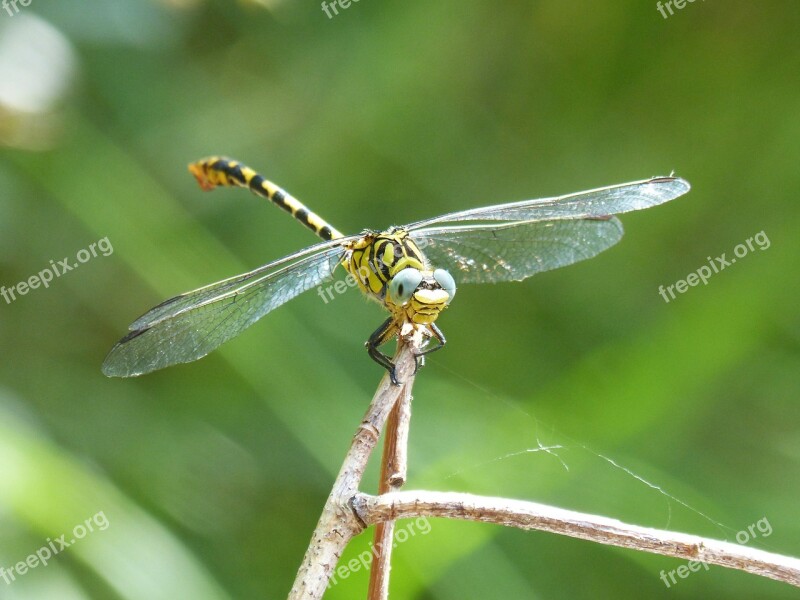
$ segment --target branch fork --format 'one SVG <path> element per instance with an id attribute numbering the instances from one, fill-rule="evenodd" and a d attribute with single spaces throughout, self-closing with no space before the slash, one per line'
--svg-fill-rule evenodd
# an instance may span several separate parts
<path id="1" fill-rule="evenodd" d="M 351 540 L 369 526 L 376 525 L 374 548 L 379 549 L 371 570 L 368 600 L 386 600 L 388 596 L 390 563 L 395 520 L 403 518 L 434 517 L 486 522 L 527 530 L 540 530 L 596 542 L 741 570 L 800 587 L 800 559 L 734 544 L 682 533 L 637 526 L 612 519 L 532 502 L 451 492 L 415 491 L 399 491 L 406 479 L 408 434 L 410 418 L 411 395 L 416 365 L 415 351 L 426 341 L 413 333 L 400 338 L 395 361 L 399 385 L 392 385 L 388 372 L 384 376 L 356 433 L 323 510 L 289 596 L 289 600 L 317 600 L 322 598 L 344 549 Z M 361 493 L 359 487 L 369 458 L 376 446 L 385 425 L 386 433 L 378 496 Z"/>

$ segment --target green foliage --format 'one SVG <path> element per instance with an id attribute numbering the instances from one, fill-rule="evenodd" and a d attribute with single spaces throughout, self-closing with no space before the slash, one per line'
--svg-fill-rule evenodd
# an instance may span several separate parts
<path id="1" fill-rule="evenodd" d="M 20 65 L 48 50 L 38 37 L 9 55 L 12 28 L 35 16 L 49 23 L 73 49 L 76 69 L 71 88 L 45 113 L 11 113 L 0 89 L 0 231 L 0 285 L 10 287 L 107 236 L 114 250 L 9 303 L 0 299 L 0 567 L 9 568 L 102 510 L 110 524 L 8 584 L 0 578 L 0 598 L 248 599 L 285 597 L 342 457 L 382 372 L 366 355 L 362 344 L 384 315 L 351 291 L 326 304 L 313 291 L 286 306 L 202 361 L 133 380 L 106 380 L 99 371 L 105 353 L 134 318 L 166 297 L 258 266 L 316 241 L 277 209 L 239 189 L 202 194 L 184 165 L 209 154 L 228 154 L 252 165 L 347 233 L 399 224 L 463 208 L 570 192 L 676 171 L 694 185 L 689 195 L 658 208 L 626 216 L 623 242 L 595 259 L 516 284 L 464 287 L 439 322 L 450 344 L 423 369 L 415 390 L 409 486 L 526 498 L 648 525 L 734 540 L 736 533 L 766 516 L 774 532 L 748 544 L 798 556 L 800 477 L 797 279 L 800 175 L 796 147 L 800 131 L 798 14 L 793 0 L 773 2 L 769 12 L 752 3 L 694 3 L 665 20 L 650 2 L 385 2 L 362 0 L 331 19 L 314 2 L 68 2 L 36 0 L 13 17 L 0 10 L 0 64 Z M 398 545 L 392 577 L 393 598 L 791 598 L 793 588 L 712 566 L 666 589 L 658 574 L 680 561 L 492 526 L 431 520 L 431 531 Z M 763 230 L 771 243 L 666 304 L 658 292 Z M 325 598 L 363 598 L 369 576 L 362 570 L 336 584 Z M 346 551 L 349 560 L 369 547 L 366 533 Z M 26 90 L 35 73 L 25 70 L 15 90 Z M 22 123 L 34 128 L 18 137 L 7 134 Z"/>

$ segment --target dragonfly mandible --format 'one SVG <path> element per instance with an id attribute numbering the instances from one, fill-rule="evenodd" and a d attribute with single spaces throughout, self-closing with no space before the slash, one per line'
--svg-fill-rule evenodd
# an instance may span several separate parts
<path id="1" fill-rule="evenodd" d="M 369 230 L 345 236 L 295 198 L 242 163 L 223 157 L 211 157 L 188 165 L 204 191 L 220 186 L 242 186 L 280 206 L 324 241 L 249 272 L 171 298 L 151 309 L 129 326 L 129 333 L 114 346 L 102 365 L 106 376 L 137 376 L 175 364 L 196 361 L 240 333 L 270 311 L 330 278 L 338 265 L 342 265 L 365 294 L 385 307 L 391 314 L 365 343 L 370 357 L 388 370 L 393 383 L 398 384 L 392 360 L 379 349 L 396 336 L 415 331 L 427 342 L 418 353 L 418 368 L 426 355 L 445 346 L 446 338 L 435 322 L 456 294 L 456 284 L 520 281 L 535 274 L 590 258 L 620 241 L 623 231 L 620 221 L 612 215 L 653 207 L 685 194 L 690 188 L 688 181 L 669 175 L 555 197 L 522 201 L 464 210 L 382 231 Z"/>

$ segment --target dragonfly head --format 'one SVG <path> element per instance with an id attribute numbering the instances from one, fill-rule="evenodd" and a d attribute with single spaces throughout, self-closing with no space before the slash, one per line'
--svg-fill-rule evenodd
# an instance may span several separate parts
<path id="1" fill-rule="evenodd" d="M 425 324 L 433 323 L 441 311 L 445 309 L 456 293 L 456 285 L 451 275 L 443 269 L 429 270 L 421 270 L 411 267 L 407 267 L 396 273 L 388 283 L 385 298 L 385 302 L 393 313 L 403 315 L 410 323 Z"/>

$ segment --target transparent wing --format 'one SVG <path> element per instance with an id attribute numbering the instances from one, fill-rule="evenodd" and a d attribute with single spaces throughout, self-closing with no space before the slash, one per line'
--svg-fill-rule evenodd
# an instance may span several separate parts
<path id="1" fill-rule="evenodd" d="M 523 201 L 465 210 L 418 222 L 408 226 L 409 231 L 439 223 L 455 221 L 481 221 L 490 220 L 521 221 L 602 217 L 648 208 L 668 201 L 684 194 L 690 190 L 690 184 L 681 178 L 673 177 L 657 177 L 652 179 L 606 187 L 563 196 Z"/>
<path id="2" fill-rule="evenodd" d="M 622 238 L 623 228 L 618 218 L 606 218 L 542 221 L 525 221 L 503 224 L 488 224 L 417 229 L 410 234 L 430 262 L 432 268 L 443 268 L 449 271 L 458 283 L 491 283 L 505 281 L 520 281 L 537 273 L 565 266 L 594 256 L 617 243 Z"/>
<path id="3" fill-rule="evenodd" d="M 179 363 L 191 362 L 204 356 L 228 340 L 234 337 L 269 312 L 329 277 L 345 252 L 340 240 L 317 245 L 248 273 L 222 281 L 175 297 L 154 308 L 131 324 L 131 332 L 114 346 L 104 361 L 103 372 L 108 376 L 136 376 Z"/>
<path id="4" fill-rule="evenodd" d="M 263 277 L 287 267 L 301 259 L 318 253 L 326 249 L 340 246 L 360 236 L 348 236 L 334 240 L 313 245 L 295 253 L 246 273 L 213 283 L 189 292 L 184 293 L 169 299 L 156 306 L 140 317 L 129 326 L 129 330 L 135 331 L 151 327 L 163 319 L 174 317 L 181 312 L 204 304 L 230 292 L 235 292 L 250 284 L 257 282 Z"/>

